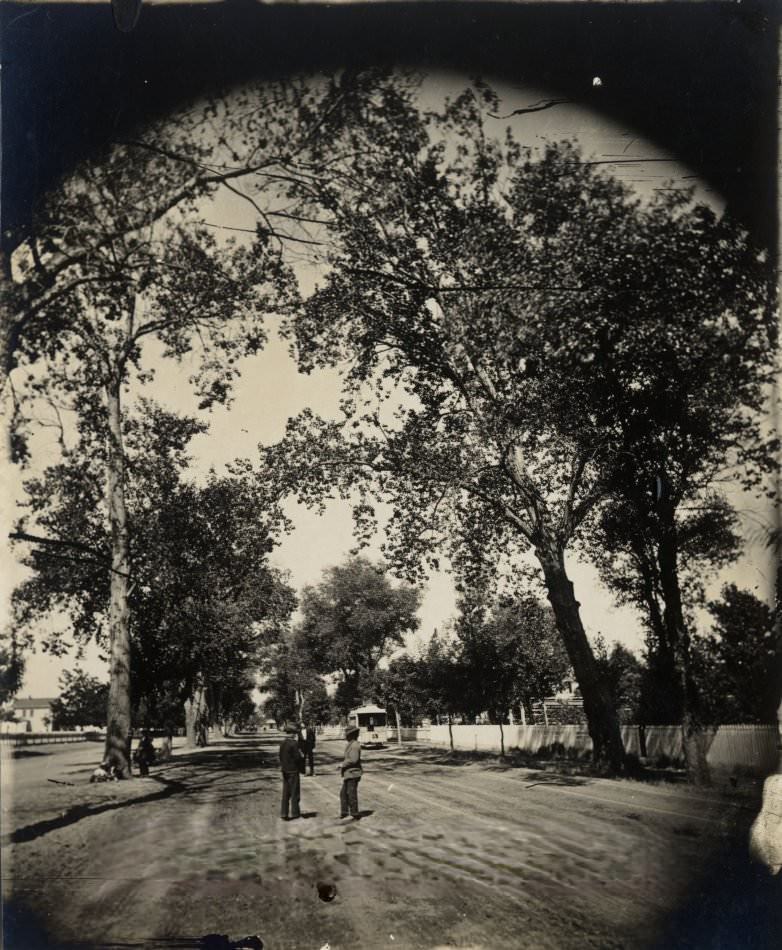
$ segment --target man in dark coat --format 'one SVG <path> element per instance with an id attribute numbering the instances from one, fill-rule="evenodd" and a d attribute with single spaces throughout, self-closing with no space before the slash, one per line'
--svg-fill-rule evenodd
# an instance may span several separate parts
<path id="1" fill-rule="evenodd" d="M 144 776 L 149 776 L 149 765 L 155 761 L 155 751 L 151 734 L 150 729 L 144 729 L 136 753 L 136 758 L 139 768 L 139 775 Z"/>
<path id="2" fill-rule="evenodd" d="M 305 765 L 308 769 L 308 773 L 310 776 L 314 775 L 314 750 L 316 743 L 316 734 L 314 722 L 310 720 L 306 726 L 303 742 L 303 751 L 305 759 Z"/>
<path id="3" fill-rule="evenodd" d="M 285 727 L 286 737 L 279 746 L 279 753 L 283 782 L 282 790 L 281 811 L 280 815 L 283 820 L 288 820 L 290 811 L 290 819 L 300 819 L 300 770 L 303 766 L 303 758 L 297 741 L 298 729 L 297 725 L 289 725 Z"/>

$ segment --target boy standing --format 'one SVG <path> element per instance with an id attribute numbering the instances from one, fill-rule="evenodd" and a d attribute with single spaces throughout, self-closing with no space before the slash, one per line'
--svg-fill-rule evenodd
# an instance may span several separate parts
<path id="1" fill-rule="evenodd" d="M 346 730 L 345 736 L 348 741 L 343 762 L 339 766 L 343 780 L 340 796 L 341 813 L 339 818 L 346 818 L 349 814 L 355 821 L 360 818 L 357 793 L 358 784 L 363 773 L 361 762 L 361 748 L 358 738 L 360 730 L 356 727 L 351 727 Z"/>

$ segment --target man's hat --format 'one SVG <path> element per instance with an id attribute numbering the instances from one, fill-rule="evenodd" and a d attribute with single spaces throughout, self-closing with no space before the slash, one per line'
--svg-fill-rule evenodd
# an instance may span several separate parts
<path id="1" fill-rule="evenodd" d="M 284 732 L 291 734 L 297 734 L 299 730 L 297 725 L 294 723 L 287 723 L 284 728 Z"/>
<path id="2" fill-rule="evenodd" d="M 345 734 L 346 739 L 350 739 L 360 734 L 360 728 L 353 726 L 355 727 L 347 727 Z"/>

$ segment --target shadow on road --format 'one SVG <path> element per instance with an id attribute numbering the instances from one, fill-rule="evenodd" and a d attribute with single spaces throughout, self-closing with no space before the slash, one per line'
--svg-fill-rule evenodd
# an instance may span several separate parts
<path id="1" fill-rule="evenodd" d="M 207 793 L 216 802 L 262 792 L 269 783 L 277 781 L 279 767 L 274 750 L 262 748 L 258 740 L 239 740 L 226 740 L 218 746 L 177 754 L 165 764 L 152 767 L 151 775 L 139 787 L 140 794 L 119 801 L 79 802 L 72 804 L 55 816 L 37 821 L 6 833 L 0 840 L 3 846 L 32 841 L 56 830 L 105 812 L 158 802 L 176 795 L 185 798 Z M 84 782 L 59 782 L 55 779 L 46 779 L 57 784 L 73 786 L 81 797 L 90 792 L 86 777 L 93 770 L 91 765 L 85 769 L 69 770 L 66 774 L 85 774 Z M 115 788 L 132 793 L 133 784 L 121 783 Z M 151 792 L 147 791 L 149 780 L 163 787 Z"/>
<path id="2" fill-rule="evenodd" d="M 3 836 L 2 841 L 3 846 L 30 841 L 56 830 L 101 813 L 162 800 L 185 791 L 187 786 L 180 782 L 167 780 L 156 775 L 154 779 L 165 786 L 158 791 L 122 801 L 107 802 L 98 805 L 78 804 L 69 808 L 59 816 L 30 824 Z"/>
<path id="3" fill-rule="evenodd" d="M 61 941 L 47 929 L 42 918 L 25 903 L 12 900 L 4 903 L 2 938 L 4 950 L 230 950 L 234 945 L 229 937 L 219 934 L 211 934 L 200 936 L 154 937 L 126 940 L 101 940 L 97 942 Z M 258 937 L 241 939 L 241 945 L 257 946 Z"/>
<path id="4" fill-rule="evenodd" d="M 581 777 L 575 776 L 543 771 L 533 773 L 526 777 L 531 780 L 528 784 L 525 780 L 524 788 L 529 788 L 541 786 L 580 787 L 590 785 L 591 780 Z"/>
<path id="5" fill-rule="evenodd" d="M 693 881 L 679 907 L 669 917 L 658 939 L 649 945 L 650 950 L 697 950 L 701 948 L 755 950 L 772 950 L 778 946 L 782 927 L 782 874 L 773 877 L 766 868 L 753 862 L 746 853 L 743 840 L 734 840 L 725 844 L 722 852 L 715 853 L 712 866 L 706 875 Z"/>
<path id="6" fill-rule="evenodd" d="M 204 950 L 204 943 L 201 937 L 186 937 L 152 938 L 135 941 L 103 941 L 99 943 L 65 942 L 60 940 L 47 929 L 38 915 L 25 905 L 14 901 L 7 901 L 4 905 L 2 938 L 5 950 Z"/>
<path id="7" fill-rule="evenodd" d="M 173 938 L 154 938 L 133 942 L 122 941 L 118 942 L 113 941 L 100 944 L 99 950 L 204 950 L 205 946 L 201 938 L 177 937 Z M 98 950 L 95 945 L 81 945 L 77 947 L 68 946 L 60 948 L 60 950 Z"/>

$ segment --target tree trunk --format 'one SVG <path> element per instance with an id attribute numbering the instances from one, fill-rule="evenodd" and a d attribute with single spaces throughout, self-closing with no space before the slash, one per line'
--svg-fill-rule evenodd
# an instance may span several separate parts
<path id="1" fill-rule="evenodd" d="M 131 709 L 130 694 L 130 643 L 128 598 L 129 576 L 129 551 L 127 514 L 124 495 L 125 461 L 121 424 L 120 379 L 118 374 L 106 387 L 109 440 L 107 487 L 111 543 L 111 566 L 109 620 L 110 642 L 110 683 L 107 714 L 107 735 L 104 759 L 116 767 L 121 777 L 130 778 Z"/>
<path id="2" fill-rule="evenodd" d="M 14 315 L 10 299 L 12 290 L 12 279 L 9 255 L 0 252 L 0 401 L 0 414 L 3 426 L 0 471 L 9 472 L 8 468 L 14 461 L 13 434 L 16 409 L 10 382 L 10 374 L 14 364 Z"/>
<path id="3" fill-rule="evenodd" d="M 207 745 L 209 741 L 215 740 L 219 741 L 222 732 L 221 723 L 222 714 L 221 701 L 222 692 L 221 688 L 215 688 L 211 682 L 208 682 L 206 692 L 206 703 L 203 713 L 203 727 L 207 738 L 201 745 Z"/>
<path id="4" fill-rule="evenodd" d="M 616 772 L 623 769 L 625 756 L 618 718 L 609 693 L 601 678 L 580 617 L 579 606 L 565 568 L 563 550 L 558 543 L 545 540 L 536 547 L 536 554 L 543 570 L 549 600 L 553 609 L 558 629 L 561 635 L 583 697 L 584 709 L 594 750 L 595 761 L 606 760 Z"/>
<path id="5" fill-rule="evenodd" d="M 683 612 L 678 575 L 678 537 L 675 521 L 673 503 L 666 501 L 658 505 L 658 510 L 665 529 L 658 548 L 661 583 L 665 602 L 664 619 L 668 641 L 671 646 L 676 666 L 676 675 L 682 703 L 682 741 L 688 777 L 696 785 L 709 785 L 711 781 L 707 760 L 708 740 L 700 721 L 697 689 L 691 672 L 690 655 L 690 636 Z"/>
<path id="6" fill-rule="evenodd" d="M 501 746 L 501 750 L 500 755 L 503 759 L 505 756 L 504 733 L 502 720 L 500 717 L 499 722 L 500 736 Z"/>
<path id="7" fill-rule="evenodd" d="M 401 748 L 402 744 L 402 738 L 401 733 L 402 729 L 400 716 L 398 706 L 395 705 L 394 708 L 397 731 L 397 743 Z"/>
<path id="8" fill-rule="evenodd" d="M 192 696 L 185 700 L 186 745 L 189 749 L 207 745 L 205 723 L 205 691 L 203 686 L 197 686 L 194 690 Z"/>
<path id="9" fill-rule="evenodd" d="M 447 721 L 449 732 L 450 749 L 453 753 L 454 749 L 454 743 L 452 729 L 452 721 L 451 716 L 449 713 L 448 716 Z"/>
<path id="10" fill-rule="evenodd" d="M 676 672 L 677 666 L 664 615 L 665 598 L 661 590 L 659 557 L 648 550 L 640 539 L 633 546 L 640 573 L 643 591 L 643 599 L 647 609 L 651 635 L 646 639 L 649 653 L 648 666 L 649 674 L 652 678 L 646 690 L 651 694 L 644 697 L 644 715 L 653 717 L 653 722 L 664 724 L 681 721 L 683 700 Z M 645 498 L 634 502 L 641 518 L 647 516 L 643 512 L 647 503 Z M 651 528 L 646 532 L 653 536 Z M 659 548 L 659 543 L 651 547 Z"/>

